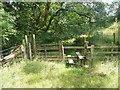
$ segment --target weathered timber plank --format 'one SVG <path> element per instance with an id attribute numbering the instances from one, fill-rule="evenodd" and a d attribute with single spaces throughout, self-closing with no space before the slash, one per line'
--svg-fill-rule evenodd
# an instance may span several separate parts
<path id="1" fill-rule="evenodd" d="M 17 48 L 14 52 L 9 55 L 4 57 L 5 58 L 2 58 L 1 62 L 7 62 L 13 59 L 14 58 L 16 58 L 18 54 L 20 54 L 22 51 L 23 53 L 22 48 L 22 44 L 21 46 Z"/>
<path id="2" fill-rule="evenodd" d="M 67 47 L 69 46 L 64 46 L 64 49 L 84 49 L 84 47 L 76 46 L 71 46 Z"/>
<path id="3" fill-rule="evenodd" d="M 77 56 L 65 56 L 65 58 L 77 58 Z"/>
<path id="4" fill-rule="evenodd" d="M 120 48 L 120 47 L 116 46 L 96 46 L 93 48 Z"/>
<path id="5" fill-rule="evenodd" d="M 95 52 L 95 54 L 119 54 L 120 52 Z"/>
<path id="6" fill-rule="evenodd" d="M 61 56 L 57 55 L 48 55 L 45 57 L 54 57 L 52 58 L 58 57 L 59 58 Z M 44 55 L 40 55 L 40 57 L 44 57 Z"/>
<path id="7" fill-rule="evenodd" d="M 47 54 L 59 54 L 61 52 L 47 52 Z M 45 52 L 38 52 L 36 53 L 41 53 L 41 54 Z"/>
<path id="8" fill-rule="evenodd" d="M 46 45 L 47 46 L 51 46 L 49 45 L 55 46 L 59 45 L 58 46 L 63 44 L 57 43 L 54 44 L 39 44 L 42 46 Z"/>
<path id="9" fill-rule="evenodd" d="M 84 49 L 84 47 L 80 46 L 71 46 L 67 47 L 69 46 L 64 46 L 65 49 Z M 120 47 L 116 46 L 96 46 L 93 48 L 120 48 Z M 89 49 L 92 47 L 90 46 L 86 47 Z"/>
<path id="10" fill-rule="evenodd" d="M 36 55 L 36 44 L 35 39 L 35 35 L 34 33 L 32 37 L 33 39 L 33 52 L 35 58 Z"/>
<path id="11" fill-rule="evenodd" d="M 59 47 L 46 47 L 46 50 L 59 50 Z M 37 48 L 37 50 L 44 50 L 44 47 L 39 47 L 41 48 Z"/>
<path id="12" fill-rule="evenodd" d="M 101 57 L 99 56 L 97 57 L 98 56 L 92 58 L 99 59 L 103 59 L 112 58 L 110 59 L 114 58 L 118 59 L 118 56 L 115 56 L 111 57 L 107 56 Z"/>
<path id="13" fill-rule="evenodd" d="M 46 59 L 47 61 L 52 60 L 52 61 L 56 60 L 60 61 L 60 58 L 48 58 Z M 37 58 L 40 59 L 44 59 L 46 58 L 40 57 Z"/>

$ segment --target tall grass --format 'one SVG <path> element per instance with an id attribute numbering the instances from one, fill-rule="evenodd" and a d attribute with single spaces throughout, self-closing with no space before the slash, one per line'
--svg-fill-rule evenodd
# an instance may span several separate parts
<path id="1" fill-rule="evenodd" d="M 72 67 L 66 68 L 64 63 L 59 63 L 43 61 L 33 60 L 35 61 L 29 61 L 25 60 L 27 61 L 22 61 L 19 63 L 15 63 L 12 65 L 8 67 L 4 67 L 0 69 L 0 78 L 1 76 L 0 83 L 0 89 L 3 88 L 117 88 L 118 86 L 118 70 L 117 62 L 113 61 L 114 62 L 107 62 L 103 64 L 101 63 L 96 63 L 92 71 L 89 71 L 83 68 L 78 68 Z"/>
<path id="2" fill-rule="evenodd" d="M 0 70 L 0 89 L 3 88 L 118 88 L 118 61 L 116 60 L 101 60 L 103 61 L 98 60 L 94 60 L 93 70 L 92 68 L 91 72 L 84 68 L 71 67 L 67 68 L 66 67 L 64 63 L 58 63 L 45 61 L 37 60 L 32 61 L 26 60 L 24 60 L 19 63 L 15 63 L 12 65 L 8 67 L 2 67 Z M 117 33 L 117 23 L 114 23 L 113 25 L 107 28 L 102 30 L 101 32 L 103 32 L 104 36 L 105 37 L 103 42 L 96 38 L 95 43 L 98 45 L 111 45 L 111 43 L 113 40 L 112 34 L 115 33 Z M 76 51 L 72 50 L 74 51 L 69 51 L 67 52 L 72 52 L 71 55 Z M 74 39 L 72 39 L 71 43 L 73 43 Z M 14 61 L 18 61 L 20 60 L 16 60 Z M 107 41 L 108 43 L 105 42 Z M 105 56 L 104 54 L 103 56 Z"/>

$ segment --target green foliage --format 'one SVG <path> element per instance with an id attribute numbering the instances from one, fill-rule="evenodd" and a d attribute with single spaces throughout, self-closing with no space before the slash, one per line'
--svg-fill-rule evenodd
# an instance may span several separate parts
<path id="1" fill-rule="evenodd" d="M 64 64 L 63 63 L 59 63 L 43 61 L 30 61 L 24 60 L 26 61 L 22 61 L 19 63 L 15 63 L 11 66 L 7 67 L 4 67 L 0 69 L 0 78 L 1 76 L 0 83 L 0 88 L 117 88 L 118 86 L 118 68 L 117 63 L 116 61 L 110 62 L 103 62 L 105 63 L 100 62 L 96 64 L 95 65 L 96 69 L 95 67 L 92 71 L 87 71 L 86 69 L 82 68 L 73 68 L 75 67 L 66 68 Z"/>
<path id="2" fill-rule="evenodd" d="M 15 17 L 13 16 L 11 16 L 11 14 L 6 12 L 6 10 L 5 12 L 3 8 L 0 9 L 1 21 L 0 25 L 2 28 L 1 27 L 2 35 L 2 42 L 3 48 L 8 47 L 10 47 L 14 45 L 14 40 L 16 40 L 15 35 L 16 37 L 16 29 L 15 31 L 13 23 L 15 19 Z M 1 6 L 4 6 L 2 5 L 4 4 L 0 3 Z"/>
<path id="3" fill-rule="evenodd" d="M 12 46 L 13 44 L 11 41 L 12 41 L 13 37 L 15 41 L 16 39 L 16 43 L 20 43 L 26 34 L 29 36 L 34 33 L 36 35 L 38 43 L 48 43 L 61 42 L 69 39 L 76 38 L 82 34 L 87 34 L 108 26 L 113 22 L 115 21 L 116 14 L 114 15 L 110 15 L 110 13 L 113 13 L 112 8 L 115 7 L 116 4 L 109 5 L 101 2 L 96 2 L 86 3 L 88 2 L 83 3 L 69 2 L 70 3 L 60 2 L 53 3 L 47 2 L 49 3 L 41 2 L 14 2 L 10 3 L 6 2 L 3 2 L 2 8 L 1 10 L 3 10 L 5 14 L 2 16 L 7 15 L 7 17 L 5 18 L 4 16 L 3 21 L 5 21 L 6 22 L 8 27 L 9 27 L 8 30 L 9 31 L 13 33 L 12 29 L 16 32 L 10 36 L 11 34 L 8 35 L 7 33 L 3 34 L 5 38 L 9 39 Z M 6 29 L 7 29 L 6 25 L 4 22 L 3 27 L 4 27 L 3 32 L 6 32 L 5 28 Z M 6 18 L 9 19 L 13 19 L 11 22 L 13 23 L 9 23 L 9 20 L 6 21 Z M 105 9 L 107 8 L 110 8 L 109 12 Z M 7 42 L 6 45 L 9 45 Z M 116 10 L 116 8 L 113 9 Z"/>
<path id="4" fill-rule="evenodd" d="M 96 45 L 102 46 L 101 45 L 103 46 L 106 45 L 112 45 L 113 39 L 113 33 L 115 33 L 115 38 L 116 40 L 115 45 L 117 45 L 119 39 L 118 38 L 118 30 L 117 26 L 118 28 L 118 23 L 113 23 L 112 25 L 106 28 L 104 28 L 98 31 L 95 31 L 90 34 L 91 36 L 86 39 L 88 40 L 90 45 L 93 45 L 91 44 Z"/>

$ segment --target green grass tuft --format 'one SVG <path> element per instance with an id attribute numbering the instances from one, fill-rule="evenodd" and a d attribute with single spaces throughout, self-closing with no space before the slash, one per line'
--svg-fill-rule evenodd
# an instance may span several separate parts
<path id="1" fill-rule="evenodd" d="M 96 63 L 92 71 L 89 71 L 85 69 L 72 67 L 66 68 L 64 64 L 65 63 L 59 63 L 43 61 L 39 61 L 35 60 L 37 61 L 21 61 L 20 63 L 16 63 L 8 67 L 4 67 L 0 69 L 0 78 L 1 76 L 0 83 L 0 89 L 3 88 L 117 88 L 118 86 L 118 73 L 117 68 L 118 70 L 117 62 L 113 61 L 114 62 L 107 62 L 103 64 L 101 63 Z"/>

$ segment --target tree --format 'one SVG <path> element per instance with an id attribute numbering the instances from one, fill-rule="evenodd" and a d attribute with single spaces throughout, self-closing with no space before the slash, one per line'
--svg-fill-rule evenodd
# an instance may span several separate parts
<path id="1" fill-rule="evenodd" d="M 14 25 L 11 23 L 14 21 L 15 17 L 11 16 L 9 12 L 8 14 L 6 11 L 5 12 L 3 8 L 0 9 L 1 21 L 0 25 L 2 28 L 1 27 L 2 39 L 2 44 L 3 48 L 10 47 L 14 45 L 14 40 L 16 40 L 15 35 L 16 35 L 16 31 L 14 29 Z M 1 6 L 4 6 L 2 5 L 4 4 L 0 3 Z"/>
<path id="2" fill-rule="evenodd" d="M 10 3 L 4 2 L 3 5 L 4 10 L 12 16 L 15 17 L 14 22 L 14 28 L 16 32 L 15 38 L 16 36 L 17 38 L 17 40 L 21 41 L 24 37 L 26 34 L 30 36 L 30 38 L 33 33 L 36 34 L 37 38 L 40 42 L 41 43 L 48 43 L 59 42 L 72 38 L 76 38 L 80 36 L 82 34 L 87 34 L 93 31 L 94 30 L 104 27 L 105 27 L 110 23 L 107 23 L 111 20 L 111 16 L 109 16 L 106 10 L 106 6 L 104 3 L 100 2 L 93 2 L 89 3 L 85 2 L 85 3 L 61 2 L 52 3 L 48 2 L 14 2 Z"/>

